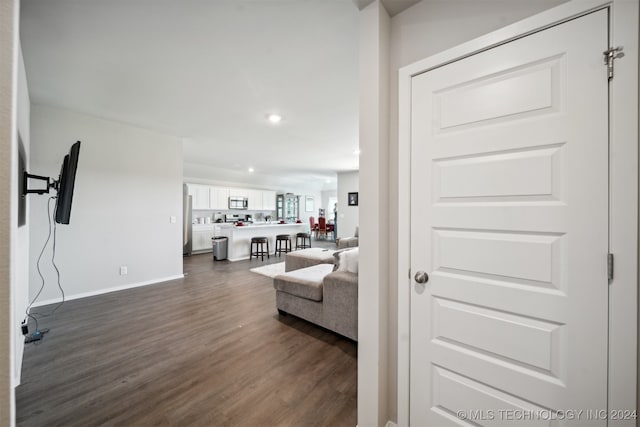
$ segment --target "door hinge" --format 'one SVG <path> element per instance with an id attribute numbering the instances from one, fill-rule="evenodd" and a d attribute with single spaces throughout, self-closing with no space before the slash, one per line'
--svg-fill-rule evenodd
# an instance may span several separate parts
<path id="1" fill-rule="evenodd" d="M 614 59 L 621 58 L 625 55 L 622 53 L 623 47 L 619 46 L 620 47 L 610 48 L 603 52 L 604 58 L 604 63 L 607 67 L 608 79 L 611 80 L 614 75 Z"/>
<path id="2" fill-rule="evenodd" d="M 607 256 L 607 264 L 608 280 L 613 280 L 614 274 L 614 256 L 612 253 L 608 253 Z"/>

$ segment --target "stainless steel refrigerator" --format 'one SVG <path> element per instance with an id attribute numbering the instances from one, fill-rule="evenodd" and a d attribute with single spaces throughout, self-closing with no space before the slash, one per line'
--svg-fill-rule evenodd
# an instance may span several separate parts
<path id="1" fill-rule="evenodd" d="M 188 194 L 188 190 L 186 184 L 183 187 L 183 256 L 192 256 L 192 196 Z"/>

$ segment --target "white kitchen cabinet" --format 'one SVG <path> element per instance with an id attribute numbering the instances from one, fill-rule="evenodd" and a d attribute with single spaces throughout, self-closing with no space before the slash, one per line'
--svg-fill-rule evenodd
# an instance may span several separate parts
<path id="1" fill-rule="evenodd" d="M 248 197 L 248 192 L 251 191 L 244 188 L 230 188 L 229 191 L 229 196 L 232 197 Z"/>
<path id="2" fill-rule="evenodd" d="M 228 208 L 229 188 L 219 187 L 215 187 L 211 186 L 210 189 L 210 208 L 216 210 L 227 210 Z"/>
<path id="3" fill-rule="evenodd" d="M 196 184 L 188 184 L 188 194 L 192 196 L 192 209 L 210 209 L 210 187 L 206 185 Z"/>
<path id="4" fill-rule="evenodd" d="M 212 226 L 205 229 L 194 229 L 192 235 L 193 233 L 192 250 L 195 251 L 212 251 L 212 237 L 214 237 L 214 231 Z"/>
<path id="5" fill-rule="evenodd" d="M 276 209 L 276 192 L 274 191 L 262 191 L 262 210 L 265 211 L 275 211 Z"/>
<path id="6" fill-rule="evenodd" d="M 192 209 L 197 210 L 229 210 L 229 197 L 243 197 L 248 199 L 248 210 L 259 211 L 276 211 L 276 191 L 261 190 L 242 188 L 231 188 L 221 187 L 199 184 L 187 184 L 188 190 L 188 194 L 192 196 Z"/>
<path id="7" fill-rule="evenodd" d="M 248 199 L 248 210 L 263 210 L 263 199 L 261 190 L 246 190 Z"/>

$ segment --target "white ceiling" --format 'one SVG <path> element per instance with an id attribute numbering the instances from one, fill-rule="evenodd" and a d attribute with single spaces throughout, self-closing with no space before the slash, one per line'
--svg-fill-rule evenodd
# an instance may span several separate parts
<path id="1" fill-rule="evenodd" d="M 231 179 L 257 184 L 262 181 L 274 184 L 282 176 L 288 183 L 318 181 L 324 189 L 335 188 L 335 172 L 357 169 L 358 123 L 358 9 L 350 0 L 21 0 L 21 41 L 32 102 L 62 107 L 100 117 L 126 122 L 183 138 L 185 174 L 207 174 L 212 180 Z M 282 113 L 284 120 L 277 127 L 265 119 L 270 112 Z M 246 172 L 249 167 L 255 168 L 253 175 Z"/>
<path id="2" fill-rule="evenodd" d="M 422 0 L 381 0 L 381 2 L 385 8 L 388 14 L 392 17 L 403 11 L 408 8 L 415 4 L 419 3 Z M 375 0 L 352 0 L 357 7 L 361 10 L 365 7 L 372 3 Z"/>

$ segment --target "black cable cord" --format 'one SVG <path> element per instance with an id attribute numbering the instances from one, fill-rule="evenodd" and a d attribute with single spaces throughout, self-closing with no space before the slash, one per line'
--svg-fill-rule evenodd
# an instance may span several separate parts
<path id="1" fill-rule="evenodd" d="M 56 248 L 56 234 L 57 226 L 55 220 L 53 222 L 53 231 L 52 254 L 52 259 L 51 257 L 52 264 L 56 272 L 57 276 L 57 284 L 60 291 L 62 295 L 62 299 L 60 303 L 54 308 L 50 314 L 54 313 L 64 304 L 65 300 L 65 294 L 61 284 L 60 272 L 55 262 Z M 55 210 L 54 208 L 54 216 L 56 215 L 57 209 L 57 205 Z"/>
<path id="2" fill-rule="evenodd" d="M 64 304 L 65 300 L 65 293 L 63 288 L 61 284 L 61 277 L 59 269 L 55 261 L 56 252 L 57 232 L 57 223 L 52 219 L 56 217 L 57 205 L 53 212 L 53 217 L 49 214 L 49 225 L 53 224 L 52 254 L 51 262 L 56 272 L 57 278 L 57 284 L 62 296 L 62 299 L 51 312 L 47 313 L 33 313 L 32 318 L 40 317 L 39 318 L 47 317 L 52 315 Z M 58 198 L 54 196 L 52 199 Z M 37 328 L 37 322 L 36 324 L 36 330 Z"/>
<path id="3" fill-rule="evenodd" d="M 36 317 L 29 312 L 32 306 L 39 297 L 44 288 L 45 284 L 45 280 L 40 268 L 40 262 L 42 257 L 51 238 L 52 233 L 51 214 L 50 205 L 51 207 L 51 201 L 55 199 L 55 197 L 50 197 L 47 203 L 47 213 L 49 225 L 49 233 L 37 260 L 36 267 L 42 283 L 40 288 L 36 295 L 26 308 L 25 313 L 27 317 L 33 319 L 35 323 L 35 331 L 38 332 L 38 321 Z"/>

